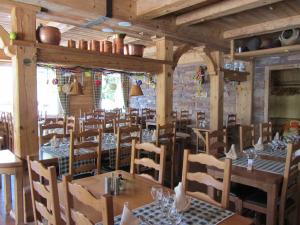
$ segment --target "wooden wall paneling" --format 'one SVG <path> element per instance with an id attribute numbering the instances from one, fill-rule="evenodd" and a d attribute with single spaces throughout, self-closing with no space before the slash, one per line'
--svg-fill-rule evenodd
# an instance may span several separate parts
<path id="1" fill-rule="evenodd" d="M 164 125 L 171 121 L 172 117 L 173 103 L 173 72 L 172 65 L 168 65 L 164 64 L 162 72 L 157 74 L 156 100 L 157 104 L 156 108 L 157 116 L 157 124 Z M 165 38 L 155 39 L 157 51 L 157 59 L 164 60 L 173 61 L 173 42 L 169 40 Z"/>
<path id="2" fill-rule="evenodd" d="M 223 125 L 223 118 L 224 86 L 224 74 L 225 73 L 218 69 L 217 70 L 215 75 L 210 75 L 210 128 L 211 130 L 215 130 L 222 129 Z M 218 68 L 222 67 L 224 63 L 223 64 L 224 57 L 222 52 L 218 51 L 214 51 L 207 54 L 211 54 L 211 58 L 214 62 L 217 69 Z"/>
<path id="3" fill-rule="evenodd" d="M 249 74 L 247 77 L 247 81 L 242 82 L 237 86 L 236 105 L 237 120 L 238 120 L 240 124 L 247 125 L 251 124 L 252 122 L 252 112 L 253 92 L 253 66 L 254 66 L 252 61 L 246 63 L 247 72 L 249 72 Z"/>
<path id="4" fill-rule="evenodd" d="M 39 149 L 38 144 L 38 120 L 37 122 L 38 114 L 37 98 L 36 53 L 36 48 L 33 46 L 17 46 L 16 48 L 15 54 L 12 58 L 12 63 L 14 71 L 14 102 L 13 106 L 14 118 L 14 149 L 16 155 L 24 159 L 28 155 L 36 155 Z M 36 41 L 36 12 L 27 8 L 25 9 L 16 7 L 12 9 L 11 15 L 12 23 L 12 31 L 17 32 L 18 38 L 29 41 Z"/>

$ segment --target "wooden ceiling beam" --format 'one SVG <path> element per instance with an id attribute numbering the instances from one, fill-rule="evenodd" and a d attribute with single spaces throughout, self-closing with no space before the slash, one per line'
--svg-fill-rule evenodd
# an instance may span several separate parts
<path id="1" fill-rule="evenodd" d="M 282 31 L 282 30 L 296 28 L 300 27 L 300 16 L 293 16 L 280 19 L 265 22 L 257 24 L 247 26 L 240 28 L 225 31 L 223 34 L 224 39 L 236 39 L 248 37 L 253 36 L 260 35 L 268 33 Z"/>
<path id="2" fill-rule="evenodd" d="M 163 1 L 159 0 L 137 0 L 136 6 L 137 12 L 137 17 L 140 17 L 144 19 L 151 19 L 163 16 L 189 7 L 200 3 L 204 3 L 210 1 L 208 0 L 167 0 Z"/>
<path id="3" fill-rule="evenodd" d="M 285 0 L 228 0 L 226 1 L 222 1 L 202 8 L 177 16 L 176 21 L 176 25 L 190 25 L 195 24 L 214 19 L 234 14 L 248 10 L 260 7 L 278 2 L 283 1 L 287 1 Z"/>

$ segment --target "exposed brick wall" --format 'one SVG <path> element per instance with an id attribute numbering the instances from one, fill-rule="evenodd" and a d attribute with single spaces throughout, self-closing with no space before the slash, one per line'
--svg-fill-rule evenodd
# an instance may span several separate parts
<path id="1" fill-rule="evenodd" d="M 300 54 L 289 54 L 291 55 L 286 55 L 276 56 L 261 58 L 256 59 L 255 63 L 254 84 L 254 89 L 253 110 L 253 115 L 252 119 L 255 124 L 259 123 L 264 121 L 264 108 L 265 102 L 264 102 L 265 80 L 265 69 L 267 66 L 276 65 L 280 65 L 295 64 L 300 63 Z"/>
<path id="2" fill-rule="evenodd" d="M 193 79 L 193 77 L 201 63 L 196 64 L 194 63 L 190 64 L 181 65 L 177 66 L 174 72 L 173 89 L 174 87 L 173 100 L 173 110 L 175 110 L 179 113 L 181 109 L 188 109 L 192 115 L 192 119 L 195 120 L 196 112 L 201 111 L 205 111 L 207 119 L 209 122 L 210 102 L 210 95 L 209 91 L 210 87 L 209 81 L 202 86 L 207 93 L 207 97 L 199 97 L 197 93 L 199 83 Z M 152 108 L 156 108 L 156 94 L 154 89 L 149 85 L 145 81 L 142 85 L 142 89 L 145 95 L 141 97 L 132 97 L 130 100 L 130 107 L 145 108 L 145 107 Z M 236 113 L 236 89 L 235 85 L 231 82 L 225 84 L 224 97 L 224 121 L 227 117 L 227 113 Z"/>

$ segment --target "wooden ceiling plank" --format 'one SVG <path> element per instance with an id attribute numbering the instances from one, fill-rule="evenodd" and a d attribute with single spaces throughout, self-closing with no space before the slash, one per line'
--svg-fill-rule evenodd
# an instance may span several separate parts
<path id="1" fill-rule="evenodd" d="M 273 32 L 277 32 L 285 29 L 289 29 L 296 28 L 300 27 L 300 16 L 292 16 L 290 17 L 284 18 L 270 21 L 262 23 L 252 25 L 230 30 L 225 31 L 223 34 L 224 39 L 235 39 L 247 37 L 264 34 Z"/>
<path id="2" fill-rule="evenodd" d="M 137 0 L 136 6 L 137 12 L 137 17 L 140 17 L 144 19 L 151 19 L 163 16 L 192 6 L 197 4 L 204 3 L 208 2 L 210 0 L 167 0 L 163 1 L 159 0 Z"/>
<path id="3" fill-rule="evenodd" d="M 230 0 L 226 1 L 222 1 L 193 11 L 177 16 L 176 21 L 176 25 L 190 25 L 222 17 L 234 14 L 266 5 L 274 4 L 274 3 L 282 1 L 287 1 L 285 0 L 263 0 L 265 1 L 259 0 Z"/>
<path id="4" fill-rule="evenodd" d="M 41 9 L 42 8 L 33 4 L 30 4 L 30 2 L 24 1 L 24 3 L 11 0 L 0 0 L 0 9 L 7 12 L 10 12 L 12 8 L 16 7 L 20 7 L 31 10 L 37 12 L 39 12 Z M 25 3 L 27 4 L 24 4 Z"/>

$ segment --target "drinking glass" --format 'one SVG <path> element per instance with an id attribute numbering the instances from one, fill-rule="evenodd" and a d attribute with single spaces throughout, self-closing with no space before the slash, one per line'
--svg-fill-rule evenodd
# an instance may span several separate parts
<path id="1" fill-rule="evenodd" d="M 170 209 L 169 208 L 168 214 L 169 224 L 172 225 L 179 225 L 181 223 L 183 215 L 176 209 L 175 205 L 174 203 Z"/>
<path id="2" fill-rule="evenodd" d="M 154 200 L 155 204 L 155 205 L 160 206 L 162 201 L 163 195 L 163 189 L 161 187 L 153 186 L 151 189 L 151 195 Z"/>

